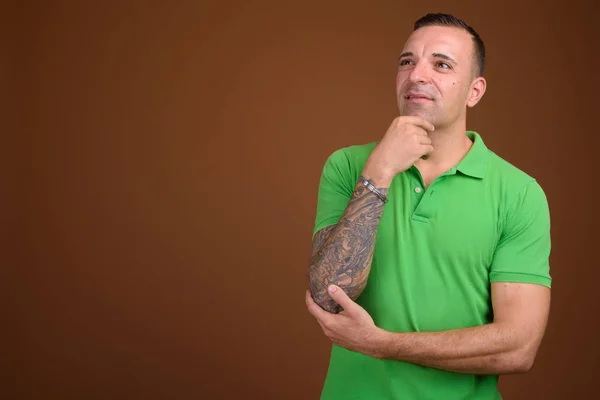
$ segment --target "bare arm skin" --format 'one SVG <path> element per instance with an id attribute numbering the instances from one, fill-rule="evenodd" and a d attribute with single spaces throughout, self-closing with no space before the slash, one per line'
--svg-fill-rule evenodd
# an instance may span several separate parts
<path id="1" fill-rule="evenodd" d="M 492 300 L 494 312 L 494 322 L 482 326 L 438 332 L 393 333 L 383 331 L 378 337 L 375 353 L 381 358 L 392 359 L 460 373 L 481 374 L 505 374 L 526 372 L 531 368 L 545 331 L 550 305 L 550 289 L 539 285 L 516 283 L 492 283 Z"/>
<path id="2" fill-rule="evenodd" d="M 356 186 L 352 197 L 337 225 L 326 227 L 315 234 L 313 241 L 308 275 L 310 288 L 314 301 L 327 311 L 335 313 L 341 311 L 341 307 L 334 302 L 327 292 L 328 285 L 333 284 L 340 286 L 354 300 L 361 294 L 366 285 L 372 259 L 376 234 L 382 214 L 384 204 L 378 197 L 359 182 Z M 377 182 L 371 182 L 386 196 L 389 188 L 379 188 Z"/>

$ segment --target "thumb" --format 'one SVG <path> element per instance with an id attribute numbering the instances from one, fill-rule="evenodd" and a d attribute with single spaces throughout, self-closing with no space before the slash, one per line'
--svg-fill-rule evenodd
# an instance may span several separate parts
<path id="1" fill-rule="evenodd" d="M 350 299 L 348 295 L 339 287 L 335 285 L 329 285 L 328 292 L 332 299 L 338 304 L 343 307 L 343 309 L 347 311 L 351 311 L 354 306 L 356 305 L 352 299 Z"/>

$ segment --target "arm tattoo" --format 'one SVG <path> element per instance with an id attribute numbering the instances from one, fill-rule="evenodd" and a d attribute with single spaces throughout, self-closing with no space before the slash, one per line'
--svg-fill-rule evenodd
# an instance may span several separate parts
<path id="1" fill-rule="evenodd" d="M 335 313 L 341 312 L 342 308 L 330 298 L 327 292 L 328 285 L 333 284 L 338 285 L 354 300 L 360 295 L 366 285 L 371 265 L 377 230 L 383 211 L 384 203 L 372 192 L 358 182 L 346 209 L 337 224 L 323 229 L 317 232 L 313 240 L 308 276 L 311 291 L 314 301 L 327 311 Z M 389 189 L 378 188 L 386 196 Z"/>

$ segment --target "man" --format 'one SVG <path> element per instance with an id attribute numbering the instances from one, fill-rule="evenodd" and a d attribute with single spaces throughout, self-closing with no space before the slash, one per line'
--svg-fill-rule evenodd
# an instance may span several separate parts
<path id="1" fill-rule="evenodd" d="M 486 49 L 477 33 L 462 21 L 448 14 L 430 14 L 418 20 L 400 55 L 396 86 L 399 114 L 379 142 L 338 149 L 327 160 L 321 176 L 306 299 L 307 306 L 333 344 L 329 368 L 321 398 L 328 400 L 371 399 L 501 399 L 497 386 L 499 374 L 522 373 L 531 368 L 546 327 L 550 301 L 550 218 L 546 196 L 536 180 L 487 149 L 479 133 L 466 130 L 466 108 L 475 106 L 487 90 L 483 73 Z"/>

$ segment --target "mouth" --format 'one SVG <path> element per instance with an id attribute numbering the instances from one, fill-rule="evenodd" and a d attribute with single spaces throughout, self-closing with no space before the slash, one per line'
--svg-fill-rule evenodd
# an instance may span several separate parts
<path id="1" fill-rule="evenodd" d="M 431 100 L 433 99 L 428 96 L 423 94 L 413 93 L 409 93 L 405 95 L 404 98 L 409 101 L 433 101 Z"/>

